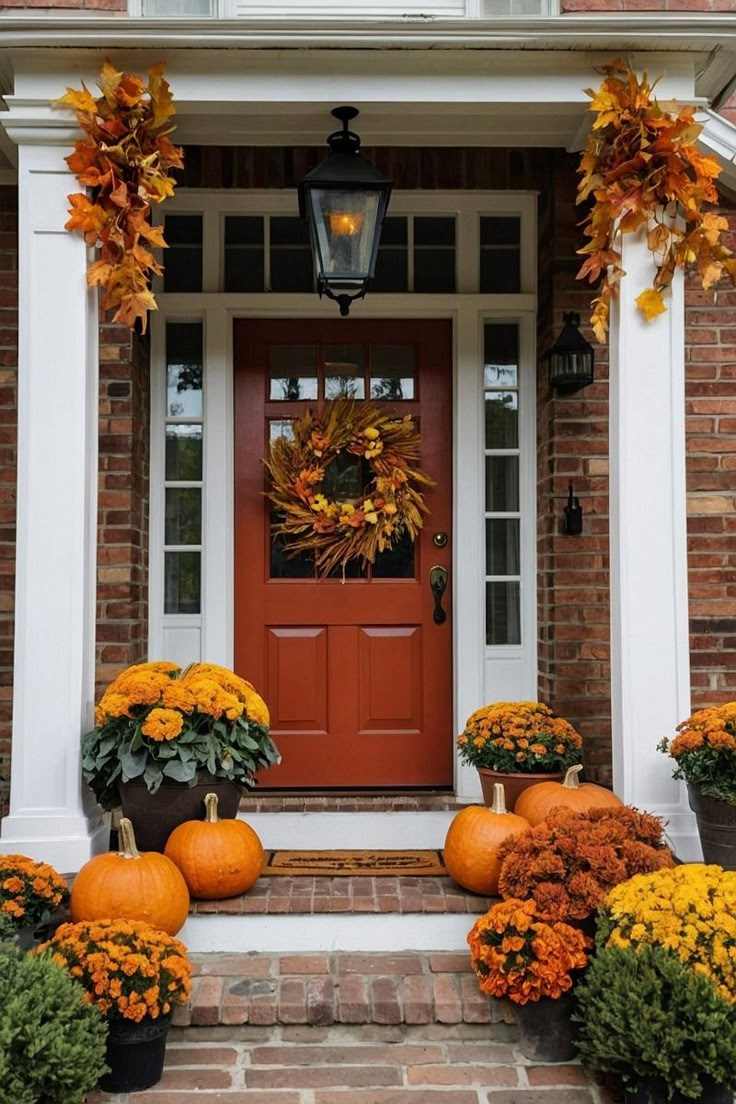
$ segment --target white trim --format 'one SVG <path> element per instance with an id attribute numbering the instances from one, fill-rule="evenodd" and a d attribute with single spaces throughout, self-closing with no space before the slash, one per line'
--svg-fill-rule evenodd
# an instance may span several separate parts
<path id="1" fill-rule="evenodd" d="M 536 196 L 527 192 L 395 192 L 391 214 L 454 214 L 457 219 L 458 287 L 477 287 L 480 214 L 519 214 L 522 228 L 521 263 L 522 293 L 499 295 L 471 293 L 450 295 L 372 294 L 355 309 L 357 318 L 448 318 L 454 330 L 454 470 L 454 722 L 458 732 L 468 714 L 491 697 L 506 696 L 502 688 L 512 683 L 521 697 L 535 697 L 537 676 L 535 523 L 536 515 L 536 385 Z M 232 382 L 232 331 L 234 318 L 333 318 L 335 306 L 310 294 L 230 294 L 208 291 L 194 294 L 159 293 L 159 311 L 152 318 L 150 645 L 151 655 L 195 659 L 203 656 L 230 665 L 233 655 L 233 550 L 234 540 Z M 483 324 L 494 319 L 520 322 L 520 372 L 522 461 L 521 470 L 523 568 L 523 644 L 515 647 L 487 648 L 485 644 L 485 534 L 483 356 Z M 203 538 L 202 551 L 202 616 L 163 615 L 163 455 L 164 326 L 170 319 L 205 321 Z M 180 191 L 167 209 L 173 214 L 202 213 L 210 229 L 203 237 L 203 273 L 222 273 L 221 245 L 222 219 L 226 213 L 296 214 L 294 191 Z M 471 799 L 478 794 L 477 772 L 456 764 L 455 791 Z"/>
<path id="2" fill-rule="evenodd" d="M 257 833 L 266 849 L 292 848 L 298 839 L 300 849 L 362 848 L 394 849 L 401 840 L 401 846 L 410 849 L 438 849 L 443 847 L 447 832 L 456 810 L 388 811 L 378 814 L 368 811 L 340 812 L 247 812 L 239 814 Z"/>

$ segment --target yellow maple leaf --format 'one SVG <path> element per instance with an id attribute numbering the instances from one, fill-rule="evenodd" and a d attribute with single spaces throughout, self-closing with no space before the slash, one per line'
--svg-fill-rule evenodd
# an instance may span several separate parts
<path id="1" fill-rule="evenodd" d="M 148 88 L 153 109 L 153 118 L 152 124 L 155 129 L 165 123 L 176 111 L 171 93 L 169 84 L 163 75 L 165 70 L 165 64 L 161 63 L 149 69 L 149 77 Z"/>
<path id="2" fill-rule="evenodd" d="M 703 217 L 701 221 L 701 227 L 709 243 L 712 245 L 718 244 L 720 233 L 729 229 L 729 225 L 728 220 L 724 217 L 708 211 Z"/>
<path id="3" fill-rule="evenodd" d="M 667 310 L 660 290 L 655 288 L 649 288 L 641 293 L 635 300 L 637 307 L 647 321 L 651 321 Z"/>
<path id="4" fill-rule="evenodd" d="M 107 103 L 112 107 L 116 106 L 117 98 L 116 94 L 118 86 L 123 77 L 123 73 L 116 70 L 108 59 L 103 64 L 101 68 L 97 83 L 100 88 Z"/>
<path id="5" fill-rule="evenodd" d="M 94 114 L 97 110 L 97 101 L 82 82 L 82 89 L 75 89 L 68 87 L 64 95 L 52 102 L 54 106 L 64 106 L 69 107 L 78 112 Z"/>

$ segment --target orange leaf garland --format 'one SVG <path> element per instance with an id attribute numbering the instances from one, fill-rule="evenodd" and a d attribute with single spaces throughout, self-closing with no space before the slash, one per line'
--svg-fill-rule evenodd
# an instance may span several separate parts
<path id="1" fill-rule="evenodd" d="M 95 98 L 84 85 L 80 89 L 68 89 L 55 105 L 72 108 L 86 137 L 75 142 L 74 152 L 65 159 L 81 185 L 94 190 L 91 198 L 82 192 L 69 196 L 70 217 L 64 228 L 84 234 L 86 244 L 100 248 L 99 258 L 89 265 L 87 277 L 89 285 L 103 287 L 102 309 L 114 311 L 113 320 L 133 328 L 139 320 L 145 333 L 148 311 L 157 309 L 150 287 L 151 278 L 164 270 L 149 248 L 166 248 L 162 229 L 151 225 L 152 204 L 158 204 L 174 194 L 175 183 L 170 170 L 183 167 L 182 152 L 170 139 L 173 128 L 169 123 L 176 110 L 162 63 L 150 69 L 147 84 L 137 75 L 120 72 L 107 60 L 101 69 L 97 82 L 102 95 Z"/>
<path id="2" fill-rule="evenodd" d="M 706 291 L 726 275 L 736 284 L 736 264 L 721 237 L 729 229 L 727 219 L 702 207 L 719 201 L 715 183 L 721 170 L 717 161 L 699 152 L 696 144 L 702 128 L 695 120 L 693 106 L 674 106 L 668 111 L 659 103 L 645 73 L 640 79 L 626 62 L 618 59 L 603 67 L 604 80 L 597 91 L 587 90 L 596 118 L 580 161 L 577 203 L 594 200 L 582 224 L 588 243 L 578 252 L 586 257 L 577 277 L 600 285 L 592 306 L 591 322 L 598 341 L 606 340 L 611 302 L 621 277 L 621 236 L 647 227 L 647 241 L 655 267 L 652 285 L 635 299 L 644 319 L 651 320 L 666 310 L 663 293 L 670 285 L 677 267 L 694 266 Z"/>

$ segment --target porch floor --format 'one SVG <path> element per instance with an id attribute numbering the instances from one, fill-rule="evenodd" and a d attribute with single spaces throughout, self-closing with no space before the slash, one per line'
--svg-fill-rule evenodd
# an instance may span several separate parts
<path id="1" fill-rule="evenodd" d="M 299 877 L 263 877 L 246 895 L 222 900 L 192 902 L 191 914 L 281 915 L 285 914 L 318 915 L 337 913 L 428 914 L 462 913 L 479 915 L 487 911 L 490 902 L 486 899 L 464 891 L 448 877 Z"/>
<path id="2" fill-rule="evenodd" d="M 394 792 L 387 791 L 357 792 L 298 793 L 291 791 L 256 791 L 242 796 L 239 809 L 247 817 L 248 813 L 277 812 L 304 813 L 337 812 L 404 812 L 453 811 L 464 807 L 469 802 L 458 799 L 454 793 L 447 791 L 416 791 Z"/>
<path id="3" fill-rule="evenodd" d="M 107 1101 L 123 1104 L 250 1104 L 603 1104 L 608 1098 L 592 1083 L 578 1065 L 535 1066 L 524 1060 L 514 1045 L 513 1028 L 492 1036 L 488 1026 L 430 1024 L 423 1027 L 297 1027 L 191 1028 L 171 1031 L 164 1079 L 150 1092 L 112 1097 L 97 1092 L 88 1098 L 88 1104 Z"/>

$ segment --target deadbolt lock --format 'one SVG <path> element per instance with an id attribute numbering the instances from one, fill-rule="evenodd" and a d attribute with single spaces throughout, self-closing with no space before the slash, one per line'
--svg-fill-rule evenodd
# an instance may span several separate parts
<path id="1" fill-rule="evenodd" d="M 433 535 L 432 539 L 434 546 L 438 548 L 443 548 L 447 546 L 448 542 L 448 534 L 445 532 L 437 532 Z"/>

